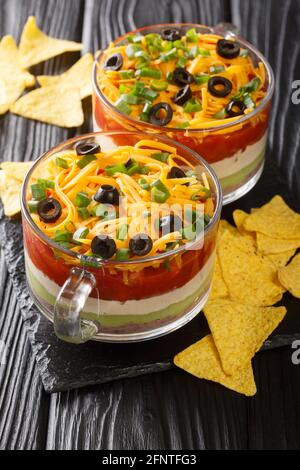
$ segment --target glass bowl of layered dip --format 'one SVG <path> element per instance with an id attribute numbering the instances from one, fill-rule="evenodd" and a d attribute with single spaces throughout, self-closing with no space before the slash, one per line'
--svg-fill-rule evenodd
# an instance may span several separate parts
<path id="1" fill-rule="evenodd" d="M 164 24 L 146 27 L 129 33 L 113 42 L 96 59 L 93 71 L 93 102 L 94 130 L 113 130 L 120 129 L 145 131 L 154 134 L 165 135 L 189 147 L 201 155 L 215 170 L 222 186 L 224 204 L 234 201 L 249 191 L 259 179 L 263 169 L 271 101 L 274 88 L 273 74 L 270 65 L 256 48 L 233 33 L 222 29 L 192 24 Z"/>
<path id="2" fill-rule="evenodd" d="M 222 203 L 221 188 L 214 172 L 201 157 L 192 150 L 163 136 L 151 136 L 137 132 L 118 131 L 87 134 L 67 141 L 48 151 L 35 162 L 24 182 L 22 192 L 22 210 L 26 271 L 29 288 L 34 301 L 44 315 L 53 322 L 57 336 L 65 341 L 80 343 L 90 339 L 112 342 L 128 342 L 145 340 L 169 333 L 190 321 L 202 308 L 208 297 L 212 278 L 216 239 Z"/>

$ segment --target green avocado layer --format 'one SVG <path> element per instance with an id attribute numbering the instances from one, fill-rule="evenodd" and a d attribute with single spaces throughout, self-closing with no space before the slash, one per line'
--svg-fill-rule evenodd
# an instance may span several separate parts
<path id="1" fill-rule="evenodd" d="M 229 187 L 233 186 L 237 186 L 241 184 L 245 179 L 248 175 L 254 171 L 256 167 L 259 167 L 264 158 L 265 150 L 263 150 L 255 160 L 251 163 L 243 168 L 239 171 L 227 177 L 221 178 L 219 179 L 223 190 Z M 213 163 L 211 167 L 214 167 Z"/>
<path id="2" fill-rule="evenodd" d="M 100 315 L 93 312 L 82 312 L 82 318 L 97 321 L 104 327 L 117 327 L 132 324 L 144 324 L 162 319 L 171 316 L 175 316 L 181 313 L 195 302 L 195 299 L 199 297 L 208 290 L 210 277 L 208 273 L 207 278 L 195 292 L 183 300 L 170 305 L 158 311 L 156 311 L 143 315 L 128 314 L 124 315 L 109 315 L 104 313 Z M 55 303 L 55 297 L 46 290 L 46 289 L 33 274 L 27 263 L 26 268 L 27 276 L 29 285 L 36 296 L 42 299 L 53 307 Z"/>

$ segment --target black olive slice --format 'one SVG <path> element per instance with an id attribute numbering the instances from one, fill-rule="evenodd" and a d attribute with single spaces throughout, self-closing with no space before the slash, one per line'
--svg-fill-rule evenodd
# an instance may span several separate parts
<path id="1" fill-rule="evenodd" d="M 75 147 L 75 150 L 78 156 L 91 155 L 97 153 L 99 153 L 101 150 L 100 145 L 95 143 L 83 142 L 78 142 Z"/>
<path id="2" fill-rule="evenodd" d="M 192 74 L 188 72 L 185 68 L 179 67 L 174 70 L 172 77 L 173 82 L 177 85 L 182 86 L 186 86 L 184 85 L 191 84 L 194 80 L 194 78 Z"/>
<path id="3" fill-rule="evenodd" d="M 216 97 L 224 97 L 228 95 L 232 90 L 232 85 L 231 81 L 224 77 L 220 76 L 214 76 L 209 79 L 208 84 L 208 90 L 210 94 Z"/>
<path id="4" fill-rule="evenodd" d="M 240 53 L 240 47 L 236 41 L 229 40 L 225 39 L 220 39 L 217 43 L 216 50 L 217 54 L 224 58 L 231 59 L 236 58 Z"/>
<path id="5" fill-rule="evenodd" d="M 93 238 L 91 245 L 91 249 L 93 253 L 93 254 L 98 255 L 105 259 L 108 259 L 112 257 L 116 252 L 116 244 L 114 240 L 110 237 L 108 235 L 102 234 L 103 235 L 98 235 Z"/>
<path id="6" fill-rule="evenodd" d="M 173 99 L 174 103 L 181 106 L 187 101 L 192 98 L 192 92 L 188 84 L 186 86 L 182 88 L 178 91 Z"/>
<path id="7" fill-rule="evenodd" d="M 185 172 L 180 168 L 175 166 L 173 166 L 170 170 L 167 175 L 167 179 L 180 178 L 185 178 L 186 176 Z"/>
<path id="8" fill-rule="evenodd" d="M 123 58 L 121 54 L 120 53 L 116 53 L 107 58 L 103 66 L 103 69 L 107 71 L 117 71 L 122 68 L 123 62 Z"/>
<path id="9" fill-rule="evenodd" d="M 62 211 L 62 209 L 61 205 L 59 201 L 53 198 L 47 198 L 40 201 L 39 202 L 37 206 L 37 212 L 41 220 L 47 223 L 52 223 L 58 220 L 61 215 Z"/>
<path id="10" fill-rule="evenodd" d="M 116 205 L 119 205 L 119 199 L 120 195 L 117 188 L 111 185 L 102 185 L 94 196 L 94 200 L 100 203 Z"/>
<path id="11" fill-rule="evenodd" d="M 229 117 L 235 117 L 241 115 L 243 115 L 246 108 L 246 106 L 242 101 L 238 100 L 233 100 L 229 102 L 225 109 L 226 113 Z"/>
<path id="12" fill-rule="evenodd" d="M 171 41 L 175 41 L 180 39 L 182 35 L 179 29 L 170 27 L 161 31 L 161 35 L 164 40 Z"/>
<path id="13" fill-rule="evenodd" d="M 173 111 L 171 107 L 168 103 L 162 102 L 153 106 L 150 110 L 149 117 L 150 123 L 156 125 L 160 126 L 164 126 L 168 124 L 172 119 L 173 115 Z"/>
<path id="14" fill-rule="evenodd" d="M 134 236 L 133 236 L 129 242 L 129 246 L 130 250 L 134 255 L 139 256 L 144 256 L 148 254 L 151 250 L 153 246 L 153 244 L 152 240 L 147 234 L 143 233 L 142 233 Z"/>

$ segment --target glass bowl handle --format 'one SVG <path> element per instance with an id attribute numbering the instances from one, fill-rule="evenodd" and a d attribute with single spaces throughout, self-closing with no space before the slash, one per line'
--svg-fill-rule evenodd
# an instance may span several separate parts
<path id="1" fill-rule="evenodd" d="M 99 331 L 99 326 L 96 322 L 89 320 L 85 320 L 81 318 L 81 313 L 90 294 L 96 284 L 96 280 L 93 274 L 87 271 L 75 267 L 70 270 L 70 276 L 63 285 L 57 297 L 54 307 L 54 329 L 57 337 L 67 342 L 78 344 L 86 342 L 94 336 Z"/>
<path id="2" fill-rule="evenodd" d="M 230 39 L 230 37 L 236 37 L 240 36 L 240 31 L 238 27 L 231 23 L 227 22 L 221 22 L 214 26 L 213 29 L 216 34 L 224 35 L 228 39 Z"/>

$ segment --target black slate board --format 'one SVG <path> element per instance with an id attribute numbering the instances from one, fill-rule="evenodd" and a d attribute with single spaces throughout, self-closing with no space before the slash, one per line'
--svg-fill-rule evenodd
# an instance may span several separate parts
<path id="1" fill-rule="evenodd" d="M 167 370 L 172 368 L 172 358 L 178 352 L 207 334 L 209 330 L 204 315 L 199 315 L 187 325 L 173 333 L 158 339 L 134 344 L 112 344 L 92 342 L 77 346 L 65 343 L 56 338 L 51 323 L 41 316 L 30 298 L 27 288 L 24 267 L 22 230 L 20 221 L 12 221 L 2 216 L 0 223 L 0 239 L 10 274 L 17 292 L 18 298 L 45 390 L 51 393 L 81 387 L 88 385 L 108 382 L 113 380 Z M 240 200 L 224 208 L 222 217 L 232 222 L 232 211 L 237 208 L 249 211 L 251 207 L 257 207 L 268 201 L 274 194 L 281 193 L 284 197 L 287 203 L 300 212 L 300 207 L 296 206 L 288 187 L 277 169 L 271 162 L 269 158 L 262 176 L 256 187 Z M 285 293 L 283 303 L 288 308 L 288 314 L 284 320 L 265 343 L 262 349 L 271 349 L 290 344 L 294 339 L 300 339 L 300 301 Z"/>

